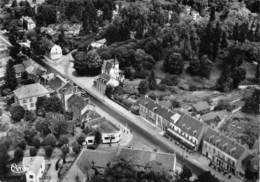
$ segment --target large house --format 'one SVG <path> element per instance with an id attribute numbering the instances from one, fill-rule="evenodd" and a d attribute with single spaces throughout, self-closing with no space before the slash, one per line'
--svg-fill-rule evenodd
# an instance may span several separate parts
<path id="1" fill-rule="evenodd" d="M 14 93 L 15 103 L 25 108 L 23 109 L 30 110 L 35 110 L 36 108 L 36 103 L 38 98 L 41 97 L 45 96 L 49 96 L 50 92 L 42 85 L 38 83 L 33 83 L 35 84 L 24 85 L 14 90 Z"/>
<path id="2" fill-rule="evenodd" d="M 134 149 L 119 147 L 117 148 L 110 148 L 106 150 L 93 150 L 83 149 L 75 161 L 61 180 L 63 182 L 73 182 L 80 181 L 89 182 L 97 172 L 102 176 L 104 172 L 108 167 L 113 165 L 117 160 L 115 159 L 123 159 L 132 163 L 134 168 L 138 171 L 144 170 L 145 171 L 150 168 L 157 172 L 165 171 L 174 177 L 176 170 L 176 155 L 173 153 L 164 153 L 145 150 Z"/>
<path id="3" fill-rule="evenodd" d="M 205 127 L 203 123 L 196 119 L 186 114 L 179 112 L 175 112 L 160 105 L 155 101 L 147 97 L 143 97 L 139 102 L 140 109 L 139 110 L 140 115 L 146 120 L 153 125 L 165 131 L 169 135 L 175 139 L 179 141 L 185 145 L 189 148 L 195 150 L 197 150 L 199 145 L 202 138 Z"/>
<path id="4" fill-rule="evenodd" d="M 109 60 L 104 60 L 102 67 L 101 74 L 94 82 L 94 86 L 102 93 L 105 93 L 106 87 L 108 85 L 112 86 L 113 87 L 119 86 L 120 83 L 123 83 L 124 79 L 124 76 L 123 72 L 119 69 L 119 63 L 117 59 L 111 59 Z"/>
<path id="5" fill-rule="evenodd" d="M 40 182 L 44 172 L 45 168 L 45 162 L 44 157 L 40 156 L 37 156 L 33 157 L 24 157 L 22 162 L 23 166 L 27 169 L 25 174 L 26 178 L 26 182 Z"/>
<path id="6" fill-rule="evenodd" d="M 202 154 L 208 158 L 211 161 L 212 165 L 216 166 L 227 172 L 230 172 L 238 176 L 243 176 L 244 172 L 241 166 L 241 162 L 245 157 L 247 154 L 247 149 L 233 140 L 229 138 L 223 134 L 209 127 L 204 135 L 202 147 Z"/>

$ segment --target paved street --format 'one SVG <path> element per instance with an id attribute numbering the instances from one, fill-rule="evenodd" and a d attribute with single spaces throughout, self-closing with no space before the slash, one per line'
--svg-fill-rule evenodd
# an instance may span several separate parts
<path id="1" fill-rule="evenodd" d="M 97 91 L 92 85 L 95 78 L 83 77 L 78 77 L 74 75 L 73 63 L 71 63 L 71 56 L 69 55 L 64 57 L 62 60 L 55 63 L 51 60 L 47 61 L 47 66 L 54 71 L 60 74 L 76 83 L 80 87 L 85 89 L 92 96 L 91 98 L 94 102 L 94 103 L 100 107 L 108 113 L 118 118 L 121 123 L 128 123 L 128 126 L 137 133 L 144 138 L 161 150 L 165 152 L 176 152 L 178 159 L 179 163 L 185 164 L 191 168 L 194 173 L 198 174 L 205 170 L 209 170 L 220 179 L 223 181 L 237 182 L 241 180 L 234 177 L 229 179 L 221 174 L 208 167 L 209 161 L 205 158 L 198 154 L 194 154 L 190 156 L 186 157 L 182 149 L 174 144 L 174 143 L 165 138 L 161 135 L 160 131 L 153 127 L 149 124 L 137 116 L 131 113 L 127 110 L 106 97 Z"/>

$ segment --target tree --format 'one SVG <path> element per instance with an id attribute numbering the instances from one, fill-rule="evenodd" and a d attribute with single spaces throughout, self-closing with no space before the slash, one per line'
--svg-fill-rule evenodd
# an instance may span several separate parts
<path id="1" fill-rule="evenodd" d="M 192 172 L 191 171 L 188 167 L 184 165 L 182 169 L 182 171 L 180 175 L 181 178 L 184 179 L 188 179 L 192 176 Z"/>
<path id="2" fill-rule="evenodd" d="M 11 117 L 15 122 L 19 122 L 20 120 L 24 118 L 25 111 L 23 107 L 18 105 L 16 106 L 12 106 L 10 110 L 11 116 Z"/>
<path id="3" fill-rule="evenodd" d="M 45 149 L 45 154 L 47 158 L 50 158 L 53 152 L 53 146 L 47 145 L 49 146 L 47 146 L 43 149 Z"/>
<path id="4" fill-rule="evenodd" d="M 15 149 L 14 156 L 14 161 L 17 163 L 21 161 L 23 159 L 24 153 L 22 149 L 18 147 L 18 148 Z"/>
<path id="5" fill-rule="evenodd" d="M 61 148 L 63 160 L 64 163 L 66 163 L 66 156 L 69 152 L 69 147 L 66 143 L 66 145 L 63 145 Z"/>
<path id="6" fill-rule="evenodd" d="M 25 70 L 23 73 L 22 71 L 21 78 L 23 80 L 27 80 L 28 78 L 28 74 Z"/>
<path id="7" fill-rule="evenodd" d="M 210 60 L 209 60 L 207 55 L 203 55 L 200 60 L 200 66 L 199 71 L 200 69 L 199 74 L 200 76 L 205 78 L 209 78 L 210 76 L 211 71 L 212 67 L 212 64 Z"/>
<path id="8" fill-rule="evenodd" d="M 97 129 L 94 133 L 95 139 L 95 144 L 99 144 L 102 143 L 102 135 L 100 131 L 98 130 Z"/>
<path id="9" fill-rule="evenodd" d="M 39 148 L 41 145 L 40 138 L 38 136 L 34 136 L 32 140 L 32 144 L 35 148 Z"/>
<path id="10" fill-rule="evenodd" d="M 112 98 L 111 97 L 113 93 L 113 87 L 111 85 L 107 85 L 106 87 L 105 94 L 108 98 Z"/>
<path id="11" fill-rule="evenodd" d="M 17 146 L 21 149 L 24 150 L 26 149 L 26 144 L 25 140 L 23 140 L 19 142 Z"/>
<path id="12" fill-rule="evenodd" d="M 164 62 L 164 70 L 169 73 L 174 74 L 181 74 L 183 70 L 184 66 L 183 60 L 181 54 L 177 53 L 172 53 L 168 55 Z"/>
<path id="13" fill-rule="evenodd" d="M 77 154 L 81 151 L 81 147 L 79 143 L 76 141 L 74 143 L 73 141 L 72 148 L 73 152 L 76 154 Z"/>
<path id="14" fill-rule="evenodd" d="M 233 88 L 235 89 L 240 85 L 238 84 L 246 78 L 246 73 L 245 69 L 238 67 L 237 67 L 233 69 L 231 75 L 232 80 L 233 78 Z"/>
<path id="15" fill-rule="evenodd" d="M 259 108 L 260 100 L 260 91 L 259 89 L 255 89 L 251 97 L 249 97 L 245 99 L 245 103 L 243 107 L 242 106 L 242 111 L 246 113 L 259 114 L 260 112 Z"/>
<path id="16" fill-rule="evenodd" d="M 201 182 L 219 182 L 219 181 L 216 177 L 212 175 L 210 171 L 205 172 L 201 173 L 198 177 L 198 180 L 196 181 Z"/>
<path id="17" fill-rule="evenodd" d="M 68 124 L 68 123 L 64 115 L 59 113 L 48 113 L 46 119 L 49 123 L 50 121 L 50 129 L 53 134 L 58 138 L 63 134 L 67 134 Z"/>
<path id="18" fill-rule="evenodd" d="M 0 155 L 0 174 L 4 174 L 8 171 L 7 166 L 7 165 L 9 161 L 9 157 L 8 150 L 10 145 L 8 141 L 6 140 L 1 140 L 0 143 L 0 152 L 1 150 Z"/>
<path id="19" fill-rule="evenodd" d="M 31 149 L 30 147 L 29 153 L 31 157 L 36 156 L 38 151 L 37 148 L 33 147 Z"/>
<path id="20" fill-rule="evenodd" d="M 53 134 L 49 134 L 44 138 L 43 143 L 44 145 L 49 146 L 55 147 L 56 145 L 56 139 L 54 135 Z"/>
<path id="21" fill-rule="evenodd" d="M 13 0 L 12 5 L 11 3 L 11 7 L 13 7 L 13 8 L 18 6 L 18 4 L 16 0 Z"/>
<path id="22" fill-rule="evenodd" d="M 147 81 L 148 80 L 144 80 L 140 82 L 138 88 L 139 93 L 142 94 L 146 94 L 147 93 L 149 88 L 149 85 Z"/>
<path id="23" fill-rule="evenodd" d="M 77 141 L 81 146 L 83 143 L 84 141 L 85 143 L 86 135 L 84 134 L 80 134 L 82 135 L 78 136 Z"/>
<path id="24" fill-rule="evenodd" d="M 59 145 L 60 146 L 70 143 L 69 142 L 69 140 L 67 136 L 65 135 L 61 135 L 59 139 L 59 143 L 58 141 Z"/>
<path id="25" fill-rule="evenodd" d="M 154 90 L 156 89 L 157 83 L 156 83 L 154 71 L 151 71 L 151 72 L 147 80 L 149 87 L 148 85 L 149 89 Z"/>
<path id="26" fill-rule="evenodd" d="M 5 87 L 7 88 L 11 88 L 9 89 L 14 90 L 17 86 L 17 82 L 15 70 L 13 66 L 12 60 L 9 60 L 6 67 L 5 76 Z"/>
<path id="27" fill-rule="evenodd" d="M 41 135 L 45 136 L 49 134 L 51 131 L 49 127 L 50 126 L 50 122 L 46 119 L 41 117 L 38 117 L 36 121 L 35 127 L 37 131 L 38 131 L 42 134 Z"/>
<path id="28" fill-rule="evenodd" d="M 35 121 L 36 117 L 34 113 L 32 111 L 26 110 L 24 116 L 24 120 L 26 121 L 30 121 L 31 122 Z"/>
<path id="29" fill-rule="evenodd" d="M 84 75 L 93 76 L 99 75 L 101 71 L 102 61 L 100 57 L 94 49 L 93 51 L 89 51 L 88 53 L 83 52 L 85 51 L 80 51 L 76 52 L 73 56 L 75 60 L 74 63 L 74 67 L 77 73 L 82 76 Z"/>
<path id="30" fill-rule="evenodd" d="M 31 143 L 33 138 L 37 133 L 35 129 L 30 127 L 31 128 L 26 129 L 24 132 L 24 137 L 26 141 L 30 144 Z"/>
<path id="31" fill-rule="evenodd" d="M 84 7 L 85 9 L 83 13 L 83 18 L 82 16 L 83 20 L 82 20 L 83 22 L 83 28 L 85 33 L 94 32 L 96 32 L 97 28 L 96 21 L 97 23 L 97 11 L 94 5 L 92 0 L 88 0 L 90 1 L 85 1 L 84 3 Z"/>
<path id="32" fill-rule="evenodd" d="M 46 26 L 50 24 L 52 24 L 56 22 L 56 16 L 57 12 L 56 11 L 56 7 L 52 5 L 48 5 L 44 4 L 44 5 L 39 6 L 37 10 L 36 21 L 39 26 Z"/>

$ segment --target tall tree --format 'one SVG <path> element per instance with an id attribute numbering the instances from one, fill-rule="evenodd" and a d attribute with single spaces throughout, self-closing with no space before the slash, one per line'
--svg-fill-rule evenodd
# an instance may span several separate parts
<path id="1" fill-rule="evenodd" d="M 0 145 L 0 152 L 1 150 L 0 155 L 0 174 L 6 174 L 7 170 L 8 172 L 7 166 L 9 159 L 8 148 L 9 150 L 9 142 L 5 140 L 1 140 Z"/>
<path id="2" fill-rule="evenodd" d="M 14 90 L 17 86 L 17 82 L 16 75 L 14 67 L 13 62 L 12 60 L 9 60 L 6 67 L 5 78 L 5 87 L 10 88 L 12 90 Z"/>
<path id="3" fill-rule="evenodd" d="M 252 96 L 249 97 L 245 99 L 245 103 L 242 109 L 242 111 L 246 113 L 259 114 L 260 112 L 259 103 L 260 105 L 260 90 L 258 89 L 257 89 L 253 92 Z"/>
<path id="4" fill-rule="evenodd" d="M 84 32 L 88 33 L 91 32 L 96 32 L 97 30 L 97 24 L 96 26 L 97 18 L 97 11 L 94 5 L 92 0 L 89 0 L 84 2 L 84 6 L 85 10 L 84 11 L 82 19 L 83 18 L 82 22 L 83 20 L 83 26 Z"/>
<path id="5" fill-rule="evenodd" d="M 151 90 L 155 90 L 157 85 L 156 83 L 154 71 L 151 71 L 150 75 L 149 76 L 147 81 L 149 85 L 149 87 Z"/>
<path id="6" fill-rule="evenodd" d="M 164 62 L 163 67 L 164 65 L 164 70 L 169 73 L 174 74 L 181 74 L 182 72 L 184 67 L 184 63 L 182 57 L 180 53 L 173 52 L 173 53 L 168 54 L 168 55 Z"/>

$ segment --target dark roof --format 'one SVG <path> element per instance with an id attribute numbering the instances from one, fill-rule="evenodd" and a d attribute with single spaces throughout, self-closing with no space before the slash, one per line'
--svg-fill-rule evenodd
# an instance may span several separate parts
<path id="1" fill-rule="evenodd" d="M 216 118 L 219 118 L 220 121 L 225 118 L 228 114 L 229 113 L 225 110 L 221 110 L 223 111 L 213 111 L 203 115 L 201 117 L 203 121 L 207 121 L 212 120 Z"/>
<path id="2" fill-rule="evenodd" d="M 117 158 L 123 158 L 127 161 L 131 161 L 133 165 L 145 167 L 146 166 L 151 166 L 152 162 L 156 162 L 161 166 L 167 171 L 172 171 L 174 165 L 176 161 L 175 154 L 171 153 L 163 153 L 136 149 L 124 148 L 118 147 L 120 148 L 112 148 L 100 150 L 90 150 L 83 148 L 75 161 L 67 172 L 62 180 L 64 182 L 70 181 L 71 182 L 75 181 L 75 177 L 78 175 L 82 179 L 89 175 L 90 178 L 94 175 L 92 169 L 93 164 L 98 169 L 102 168 L 106 169 L 109 163 L 113 165 Z"/>
<path id="3" fill-rule="evenodd" d="M 240 159 L 245 151 L 246 150 L 243 146 L 239 144 L 235 141 L 229 138 L 218 131 L 215 130 L 211 128 L 208 128 L 204 136 L 204 140 L 210 143 L 218 148 L 227 154 L 235 158 L 236 159 Z"/>
<path id="4" fill-rule="evenodd" d="M 82 110 L 87 104 L 87 102 L 83 97 L 73 94 L 75 95 L 73 95 L 69 98 L 67 102 L 71 105 L 71 104 L 75 106 L 79 106 L 77 107 Z"/>
<path id="5" fill-rule="evenodd" d="M 182 129 L 184 131 L 197 138 L 199 138 L 202 134 L 204 126 L 203 123 L 196 119 L 186 114 L 168 109 L 158 104 L 157 103 L 157 102 L 147 97 L 143 97 L 139 100 L 139 104 L 143 105 L 144 106 L 150 110 L 154 110 L 154 112 L 161 116 L 168 121 L 171 122 Z M 175 117 L 176 121 L 174 119 Z"/>
<path id="6" fill-rule="evenodd" d="M 209 106 L 208 102 L 204 101 L 199 102 L 197 103 L 192 105 L 197 112 L 199 112 L 210 109 L 210 104 Z"/>
<path id="7" fill-rule="evenodd" d="M 177 121 L 176 126 L 180 127 L 182 131 L 183 131 L 197 138 L 198 138 L 202 135 L 204 127 L 204 124 L 198 120 L 186 114 L 185 114 Z"/>

